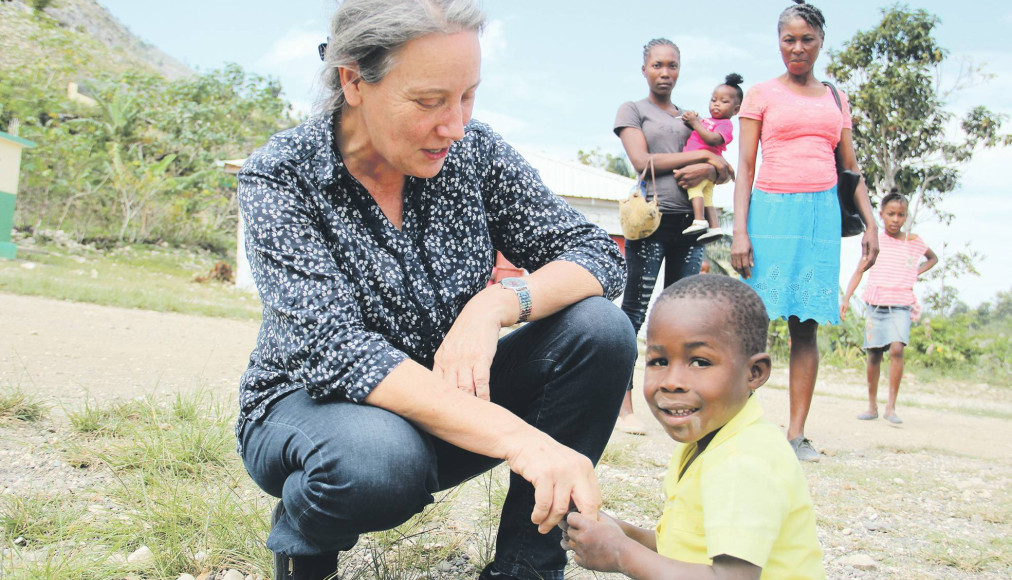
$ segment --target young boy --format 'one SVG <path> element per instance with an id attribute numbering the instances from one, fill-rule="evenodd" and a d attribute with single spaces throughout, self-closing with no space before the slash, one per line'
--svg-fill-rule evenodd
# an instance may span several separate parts
<path id="1" fill-rule="evenodd" d="M 587 569 L 622 573 L 634 579 L 689 578 L 825 578 L 811 500 L 801 467 L 779 428 L 761 417 L 762 412 L 754 393 L 771 375 L 771 357 L 765 353 L 768 319 L 764 305 L 756 293 L 744 283 L 725 276 L 699 275 L 683 279 L 665 289 L 655 304 L 648 322 L 644 395 L 654 415 L 671 438 L 681 443 L 673 456 L 664 485 L 666 499 L 663 514 L 655 530 L 644 529 L 603 515 L 596 522 L 574 511 L 563 526 L 563 547 L 574 551 L 574 561 Z"/>

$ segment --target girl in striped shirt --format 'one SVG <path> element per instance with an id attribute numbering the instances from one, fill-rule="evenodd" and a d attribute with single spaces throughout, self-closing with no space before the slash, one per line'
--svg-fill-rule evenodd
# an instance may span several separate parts
<path id="1" fill-rule="evenodd" d="M 908 343 L 911 320 L 919 319 L 919 308 L 912 288 L 918 277 L 938 263 L 937 256 L 920 237 L 901 230 L 907 219 L 908 202 L 903 195 L 894 191 L 884 197 L 880 205 L 882 224 L 879 235 L 880 252 L 874 265 L 868 270 L 869 278 L 861 299 L 867 304 L 865 338 L 864 346 L 868 353 L 867 376 L 869 396 L 869 408 L 857 418 L 863 420 L 878 419 L 877 394 L 881 362 L 885 351 L 889 351 L 889 394 L 883 417 L 893 424 L 903 423 L 895 411 L 896 399 L 904 368 L 904 347 Z M 862 259 L 851 279 L 840 307 L 841 319 L 846 315 L 850 299 L 862 279 L 865 265 Z"/>

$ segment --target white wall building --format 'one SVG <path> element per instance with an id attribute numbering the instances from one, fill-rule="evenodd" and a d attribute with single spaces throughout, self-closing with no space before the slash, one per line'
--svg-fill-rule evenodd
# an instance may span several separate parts
<path id="1" fill-rule="evenodd" d="M 634 179 L 624 177 L 574 161 L 559 160 L 540 152 L 525 149 L 519 151 L 539 173 L 546 186 L 564 199 L 575 209 L 585 215 L 588 220 L 602 227 L 624 248 L 624 239 L 621 235 L 618 206 L 620 200 L 625 198 L 635 183 Z M 240 216 L 237 238 L 236 266 L 235 273 L 237 287 L 250 290 L 255 290 L 245 250 L 243 224 Z M 243 159 L 221 161 L 217 163 L 225 172 L 236 174 L 244 161 Z"/>

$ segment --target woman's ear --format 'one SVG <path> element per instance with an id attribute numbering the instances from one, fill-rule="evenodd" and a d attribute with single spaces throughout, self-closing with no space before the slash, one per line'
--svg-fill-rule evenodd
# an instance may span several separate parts
<path id="1" fill-rule="evenodd" d="M 339 67 L 339 77 L 345 100 L 352 107 L 358 106 L 362 102 L 360 86 L 361 77 L 357 68 L 347 67 Z"/>
<path id="2" fill-rule="evenodd" d="M 749 361 L 749 388 L 754 391 L 767 382 L 771 375 L 771 371 L 772 363 L 770 355 L 764 352 L 758 353 L 752 356 Z"/>

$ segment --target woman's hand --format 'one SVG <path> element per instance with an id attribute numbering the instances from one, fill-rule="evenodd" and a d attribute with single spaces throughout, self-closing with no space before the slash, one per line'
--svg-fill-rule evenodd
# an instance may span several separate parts
<path id="1" fill-rule="evenodd" d="M 563 529 L 563 539 L 561 544 L 564 549 L 574 551 L 574 562 L 585 568 L 605 572 L 621 572 L 622 549 L 634 542 L 625 535 L 617 521 L 602 512 L 597 522 L 579 513 L 568 514 L 564 524 L 559 524 Z"/>
<path id="2" fill-rule="evenodd" d="M 754 265 L 753 249 L 747 232 L 734 231 L 731 249 L 731 264 L 735 271 L 744 279 L 750 278 L 751 274 L 751 269 Z"/>
<path id="3" fill-rule="evenodd" d="M 540 533 L 545 534 L 558 524 L 574 506 L 585 519 L 596 521 L 601 507 L 601 495 L 591 461 L 583 455 L 562 445 L 543 433 L 535 431 L 517 443 L 517 447 L 506 454 L 506 460 L 512 470 L 533 485 L 535 489 L 535 503 L 531 518 Z"/>
<path id="4" fill-rule="evenodd" d="M 710 180 L 716 182 L 719 177 L 719 173 L 711 163 L 698 163 L 696 164 L 691 164 L 673 171 L 674 176 L 680 187 L 687 189 L 697 186 L 705 180 Z"/>
<path id="5" fill-rule="evenodd" d="M 879 245 L 877 228 L 869 226 L 862 236 L 862 257 L 863 271 L 867 271 L 876 261 L 879 253 Z"/>
<path id="6" fill-rule="evenodd" d="M 471 299 L 454 322 L 434 356 L 433 372 L 449 384 L 463 391 L 485 400 L 490 400 L 489 387 L 491 364 L 496 351 L 503 318 L 510 315 L 504 313 L 509 308 L 503 306 L 504 301 L 517 302 L 516 295 L 511 291 L 495 285 L 481 292 Z"/>
<path id="7" fill-rule="evenodd" d="M 849 309 L 849 298 L 843 301 L 840 305 L 840 317 L 842 321 L 845 317 Z"/>

